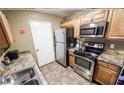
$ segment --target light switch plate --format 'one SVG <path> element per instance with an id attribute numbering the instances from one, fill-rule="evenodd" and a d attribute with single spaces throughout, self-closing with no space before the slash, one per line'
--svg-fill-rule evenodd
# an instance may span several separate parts
<path id="1" fill-rule="evenodd" d="M 113 49 L 114 49 L 115 45 L 116 44 L 110 44 L 110 48 Z"/>

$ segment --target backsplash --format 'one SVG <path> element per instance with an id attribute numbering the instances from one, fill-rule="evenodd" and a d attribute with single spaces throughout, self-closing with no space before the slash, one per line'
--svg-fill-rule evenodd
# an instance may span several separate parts
<path id="1" fill-rule="evenodd" d="M 3 53 L 8 49 L 0 49 L 0 58 L 3 54 Z"/>
<path id="2" fill-rule="evenodd" d="M 124 50 L 124 41 L 114 40 L 107 40 L 104 38 L 82 38 L 79 40 L 83 41 L 94 42 L 98 42 L 105 43 L 105 50 L 108 49 L 110 49 L 110 44 L 114 44 L 115 45 L 114 49 L 111 50 Z"/>
<path id="3" fill-rule="evenodd" d="M 124 41 L 115 41 L 111 40 L 110 42 L 110 40 L 106 40 L 106 48 L 109 49 L 110 49 L 110 44 L 115 44 L 115 48 L 112 50 L 124 50 Z"/>

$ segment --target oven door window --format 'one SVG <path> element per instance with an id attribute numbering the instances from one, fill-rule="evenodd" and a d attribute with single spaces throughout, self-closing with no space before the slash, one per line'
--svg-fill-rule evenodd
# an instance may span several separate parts
<path id="1" fill-rule="evenodd" d="M 104 33 L 104 26 L 100 27 L 97 27 L 97 31 L 96 35 L 103 35 Z"/>
<path id="2" fill-rule="evenodd" d="M 84 59 L 79 57 L 75 57 L 75 64 L 76 64 L 81 67 L 86 68 L 84 69 L 90 70 L 91 64 L 92 63 Z"/>
<path id="3" fill-rule="evenodd" d="M 82 29 L 84 28 L 80 29 L 80 35 L 95 35 L 95 29 L 97 28 L 93 27 L 95 28 L 86 28 Z"/>

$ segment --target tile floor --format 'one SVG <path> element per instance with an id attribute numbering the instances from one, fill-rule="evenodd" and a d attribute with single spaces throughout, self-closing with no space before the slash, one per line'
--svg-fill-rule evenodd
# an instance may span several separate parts
<path id="1" fill-rule="evenodd" d="M 45 78 L 49 85 L 92 85 L 94 84 L 87 81 L 87 80 L 80 76 L 76 73 L 75 73 L 71 67 L 69 67 L 65 68 L 58 63 L 56 62 L 51 62 L 53 63 L 49 63 L 49 64 L 44 66 L 40 68 L 41 71 L 45 77 Z"/>

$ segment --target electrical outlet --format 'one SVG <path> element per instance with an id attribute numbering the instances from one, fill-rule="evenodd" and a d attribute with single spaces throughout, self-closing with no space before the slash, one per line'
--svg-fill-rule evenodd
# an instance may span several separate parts
<path id="1" fill-rule="evenodd" d="M 113 49 L 114 49 L 115 45 L 116 44 L 110 44 L 110 48 Z"/>

